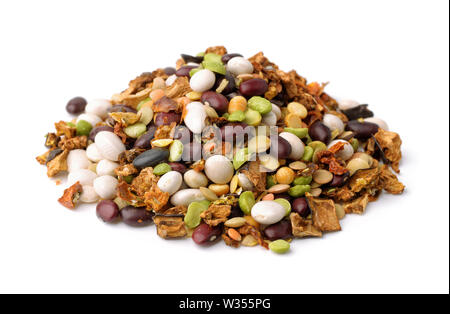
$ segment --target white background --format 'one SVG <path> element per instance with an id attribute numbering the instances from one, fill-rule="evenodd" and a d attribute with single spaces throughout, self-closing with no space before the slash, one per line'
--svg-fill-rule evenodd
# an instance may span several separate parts
<path id="1" fill-rule="evenodd" d="M 0 5 L 0 83 L 2 112 L 0 123 L 2 140 L 0 184 L 0 292 L 121 292 L 176 293 L 318 293 L 354 292 L 369 293 L 433 292 L 449 293 L 449 162 L 448 136 L 449 126 L 448 1 L 262 1 L 79 1 L 2 1 Z M 64 105 L 72 96 L 107 97 L 126 88 L 128 81 L 142 72 L 174 64 L 180 53 L 196 53 L 218 43 L 227 46 L 230 52 L 239 52 L 248 57 L 261 50 L 284 70 L 296 69 L 310 81 L 331 82 L 327 89 L 332 95 L 353 98 L 365 103 L 402 136 L 404 157 L 401 167 L 401 179 L 407 186 L 405 194 L 398 196 L 385 195 L 362 216 L 349 216 L 344 219 L 342 232 L 327 235 L 322 239 L 297 240 L 292 243 L 292 252 L 281 257 L 259 248 L 231 249 L 221 243 L 211 248 L 200 248 L 190 240 L 166 241 L 159 238 L 154 227 L 133 229 L 122 224 L 106 226 L 96 218 L 94 206 L 82 206 L 74 211 L 67 210 L 56 202 L 63 188 L 47 178 L 44 169 L 33 158 L 44 151 L 44 134 L 53 128 L 53 122 L 68 118 Z"/>

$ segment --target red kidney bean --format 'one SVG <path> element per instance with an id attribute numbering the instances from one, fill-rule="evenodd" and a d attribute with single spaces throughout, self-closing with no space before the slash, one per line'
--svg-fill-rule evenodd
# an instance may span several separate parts
<path id="1" fill-rule="evenodd" d="M 241 138 L 245 132 L 245 128 L 249 126 L 245 123 L 235 122 L 237 123 L 229 123 L 221 127 L 220 129 L 223 141 L 228 141 L 228 142 L 232 141 L 236 141 L 236 138 Z"/>
<path id="2" fill-rule="evenodd" d="M 264 94 L 268 89 L 268 85 L 266 81 L 262 79 L 256 78 L 241 83 L 239 88 L 240 92 L 242 95 L 247 97 L 258 96 L 264 95 Z"/>
<path id="3" fill-rule="evenodd" d="M 94 127 L 91 131 L 89 135 L 89 140 L 94 141 L 97 134 L 98 133 L 102 131 L 114 132 L 114 129 L 110 126 L 103 125 L 103 126 Z"/>
<path id="4" fill-rule="evenodd" d="M 66 105 L 66 111 L 71 114 L 79 114 L 83 112 L 84 112 L 87 102 L 83 97 L 76 97 L 69 100 L 69 101 Z"/>
<path id="5" fill-rule="evenodd" d="M 265 230 L 264 228 L 264 233 L 265 237 L 272 241 L 280 239 L 285 239 L 291 237 L 292 237 L 292 226 L 290 221 L 286 220 L 283 220 L 275 224 L 268 226 Z"/>
<path id="6" fill-rule="evenodd" d="M 196 228 L 193 233 L 192 236 L 193 241 L 198 244 L 201 245 L 207 244 L 212 242 L 218 238 L 219 238 L 222 232 L 222 227 L 218 226 L 214 227 L 210 227 L 209 225 L 203 223 Z"/>
<path id="7" fill-rule="evenodd" d="M 163 70 L 165 74 L 170 75 L 168 76 L 172 75 L 176 73 L 176 69 L 172 67 L 165 67 L 167 68 L 163 68 L 165 69 Z"/>
<path id="8" fill-rule="evenodd" d="M 187 170 L 187 168 L 184 164 L 175 162 L 171 162 L 167 163 L 169 164 L 172 170 L 172 171 L 176 171 L 182 173 L 180 174 L 184 174 Z"/>
<path id="9" fill-rule="evenodd" d="M 379 128 L 377 124 L 369 122 L 360 122 L 356 120 L 353 120 L 348 122 L 346 129 L 353 132 L 356 138 L 364 140 L 369 138 L 374 134 L 378 132 L 378 128 Z"/>
<path id="10" fill-rule="evenodd" d="M 202 155 L 202 147 L 201 143 L 197 142 L 193 142 L 184 145 L 184 148 L 182 156 L 182 160 L 186 162 L 190 162 L 200 160 Z"/>
<path id="11" fill-rule="evenodd" d="M 298 213 L 301 217 L 305 218 L 308 217 L 311 212 L 311 211 L 308 204 L 306 200 L 307 199 L 303 197 L 295 199 L 292 203 L 292 211 Z"/>
<path id="12" fill-rule="evenodd" d="M 131 226 L 144 226 L 150 224 L 152 221 L 153 213 L 149 211 L 148 211 L 143 207 L 138 208 L 133 206 L 129 205 L 120 210 L 120 216 L 121 216 L 124 223 Z"/>
<path id="13" fill-rule="evenodd" d="M 185 61 L 185 63 L 193 62 L 194 63 L 201 63 L 203 61 L 204 57 L 202 56 L 193 56 L 185 54 L 181 54 L 181 58 Z"/>
<path id="14" fill-rule="evenodd" d="M 162 113 L 157 113 L 155 116 L 154 124 L 158 127 L 162 125 L 169 125 L 173 122 L 178 123 L 176 124 L 180 123 L 181 119 L 181 114 L 175 113 L 176 112 L 171 112 L 167 113 L 161 112 Z"/>
<path id="15" fill-rule="evenodd" d="M 346 174 L 340 175 L 334 175 L 332 181 L 326 185 L 329 187 L 340 187 L 345 184 L 346 181 L 349 176 L 349 172 L 344 173 Z"/>
<path id="16" fill-rule="evenodd" d="M 183 76 L 190 77 L 190 76 L 189 72 L 193 69 L 197 68 L 197 66 L 183 66 L 178 69 L 175 74 L 179 77 Z"/>
<path id="17" fill-rule="evenodd" d="M 151 143 L 150 142 L 154 137 L 157 128 L 153 125 L 149 127 L 148 130 L 135 141 L 134 146 L 136 148 L 140 148 L 147 149 L 151 147 Z"/>
<path id="18" fill-rule="evenodd" d="M 124 105 L 115 105 L 111 107 L 106 110 L 110 113 L 115 112 L 129 112 L 136 113 L 138 112 L 134 109 L 128 106 Z"/>
<path id="19" fill-rule="evenodd" d="M 331 132 L 329 128 L 326 125 L 319 121 L 316 122 L 312 124 L 309 128 L 309 134 L 312 139 L 316 141 L 320 141 L 326 144 L 330 141 L 331 137 Z"/>
<path id="20" fill-rule="evenodd" d="M 224 113 L 228 111 L 228 101 L 226 97 L 213 91 L 207 91 L 202 94 L 201 98 L 201 102 L 205 104 L 209 104 L 209 106 L 213 108 L 219 113 Z"/>
<path id="21" fill-rule="evenodd" d="M 292 151 L 292 147 L 288 141 L 281 137 L 277 136 L 275 137 L 271 137 L 271 141 L 270 154 L 279 158 L 277 159 L 287 159 L 291 153 Z M 277 146 L 273 143 L 277 142 Z"/>
<path id="22" fill-rule="evenodd" d="M 102 200 L 97 204 L 96 208 L 96 212 L 97 216 L 103 220 L 105 222 L 111 222 L 117 219 L 120 215 L 118 206 L 114 201 L 110 200 Z"/>
<path id="23" fill-rule="evenodd" d="M 363 104 L 356 107 L 341 111 L 346 115 L 349 120 L 356 120 L 360 118 L 367 118 L 372 117 L 374 116 L 373 112 L 368 109 L 368 105 L 367 104 Z"/>
<path id="24" fill-rule="evenodd" d="M 235 57 L 244 57 L 241 54 L 237 53 L 229 53 L 231 54 L 227 54 L 223 55 L 221 61 L 225 64 L 231 59 Z"/>

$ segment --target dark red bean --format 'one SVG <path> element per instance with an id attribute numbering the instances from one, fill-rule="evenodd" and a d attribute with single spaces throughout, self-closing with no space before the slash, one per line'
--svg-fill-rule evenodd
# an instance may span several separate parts
<path id="1" fill-rule="evenodd" d="M 105 222 L 111 222 L 115 220 L 119 217 L 119 210 L 118 206 L 114 201 L 110 200 L 102 200 L 97 204 L 96 208 L 96 212 L 97 216 Z"/>
<path id="2" fill-rule="evenodd" d="M 309 134 L 311 138 L 315 141 L 320 141 L 326 144 L 330 141 L 331 137 L 331 132 L 329 128 L 326 125 L 319 121 L 316 122 L 312 124 L 309 128 Z"/>
<path id="3" fill-rule="evenodd" d="M 226 72 L 225 76 L 223 76 L 220 78 L 216 80 L 216 85 L 214 86 L 214 90 L 218 88 L 222 83 L 223 80 L 227 80 L 228 83 L 222 91 L 221 94 L 228 95 L 236 91 L 236 83 L 234 77 L 230 72 Z M 229 96 L 227 96 L 227 99 L 232 99 L 228 97 Z"/>
<path id="4" fill-rule="evenodd" d="M 373 135 L 378 132 L 378 128 L 379 128 L 377 124 L 369 122 L 360 122 L 357 120 L 353 120 L 348 122 L 346 129 L 353 132 L 356 138 L 364 140 L 369 138 Z"/>
<path id="5" fill-rule="evenodd" d="M 280 239 L 285 239 L 291 237 L 292 237 L 292 226 L 290 221 L 286 220 L 283 220 L 275 224 L 268 226 L 265 230 L 264 228 L 264 233 L 265 237 L 272 241 L 274 241 Z"/>
<path id="6" fill-rule="evenodd" d="M 184 164 L 175 162 L 171 162 L 167 163 L 169 164 L 172 170 L 172 171 L 176 171 L 182 173 L 180 174 L 184 174 L 187 170 L 187 168 Z"/>
<path id="7" fill-rule="evenodd" d="M 84 98 L 80 97 L 74 97 L 76 98 L 72 98 L 66 105 L 66 111 L 71 114 L 79 114 L 83 112 L 84 112 L 87 102 Z"/>
<path id="8" fill-rule="evenodd" d="M 177 70 L 175 74 L 179 77 L 183 76 L 190 77 L 190 76 L 189 72 L 193 69 L 197 68 L 197 66 L 183 66 Z"/>
<path id="9" fill-rule="evenodd" d="M 176 73 L 176 69 L 172 67 L 167 67 L 165 68 L 164 69 L 164 73 L 170 76 L 171 75 L 175 74 Z"/>
<path id="10" fill-rule="evenodd" d="M 191 63 L 189 62 L 197 63 L 201 63 L 203 61 L 204 57 L 202 56 L 193 56 L 185 54 L 181 54 L 181 58 L 186 62 L 184 63 Z"/>
<path id="11" fill-rule="evenodd" d="M 268 85 L 266 81 L 262 79 L 256 78 L 241 83 L 239 88 L 240 92 L 242 95 L 247 97 L 258 96 L 264 95 L 264 94 L 268 89 Z"/>
<path id="12" fill-rule="evenodd" d="M 253 129 L 245 129 L 249 126 L 245 123 L 241 123 L 237 122 L 235 123 L 229 123 L 221 127 L 220 129 L 223 141 L 227 141 L 229 142 L 236 141 L 236 139 L 241 139 L 245 140 L 246 135 L 245 137 L 246 132 L 250 132 L 250 136 L 253 136 L 250 131 Z"/>
<path id="13" fill-rule="evenodd" d="M 292 147 L 288 141 L 283 138 L 279 136 L 271 137 L 271 141 L 270 154 L 277 157 L 279 159 L 287 159 L 291 153 L 292 151 Z"/>
<path id="14" fill-rule="evenodd" d="M 89 135 L 89 140 L 94 141 L 97 134 L 98 133 L 102 131 L 114 132 L 114 130 L 111 126 L 107 126 L 106 125 L 102 126 L 94 127 L 91 131 Z"/>
<path id="15" fill-rule="evenodd" d="M 134 146 L 136 148 L 140 148 L 147 149 L 151 147 L 151 141 L 154 137 L 157 128 L 153 125 L 149 127 L 148 130 L 135 141 Z"/>
<path id="16" fill-rule="evenodd" d="M 307 199 L 303 197 L 295 199 L 292 203 L 292 211 L 298 213 L 301 217 L 305 218 L 308 217 L 311 212 L 308 204 L 306 200 Z"/>
<path id="17" fill-rule="evenodd" d="M 227 54 L 223 55 L 221 60 L 224 64 L 228 63 L 228 61 L 235 57 L 244 57 L 241 54 L 237 53 L 229 53 L 231 54 Z"/>
<path id="18" fill-rule="evenodd" d="M 106 110 L 110 113 L 115 112 L 129 112 L 136 113 L 138 112 L 134 109 L 128 106 L 124 105 L 115 105 L 111 107 Z"/>
<path id="19" fill-rule="evenodd" d="M 150 224 L 152 221 L 153 213 L 149 211 L 147 211 L 144 207 L 138 208 L 129 205 L 120 210 L 120 216 L 121 216 L 124 223 L 131 226 L 144 226 Z"/>
<path id="20" fill-rule="evenodd" d="M 332 180 L 331 182 L 327 184 L 327 186 L 332 187 L 340 187 L 345 184 L 346 181 L 349 176 L 349 172 L 344 173 L 346 174 L 340 175 L 334 175 Z"/>
<path id="21" fill-rule="evenodd" d="M 219 113 L 224 113 L 228 111 L 228 101 L 226 97 L 213 91 L 208 91 L 203 93 L 201 97 L 201 101 L 205 104 L 209 104 L 209 106 L 213 108 Z"/>
<path id="22" fill-rule="evenodd" d="M 181 114 L 176 113 L 172 112 L 166 113 L 162 112 L 156 114 L 154 124 L 158 127 L 162 125 L 169 125 L 174 122 L 178 124 L 181 120 Z"/>
<path id="23" fill-rule="evenodd" d="M 194 142 L 184 145 L 184 148 L 182 156 L 182 160 L 186 162 L 190 162 L 200 160 L 202 155 L 202 147 L 201 143 L 197 142 Z"/>
<path id="24" fill-rule="evenodd" d="M 194 242 L 200 245 L 202 245 L 210 243 L 214 241 L 218 238 L 219 238 L 222 232 L 222 228 L 220 226 L 214 227 L 210 227 L 209 225 L 205 224 L 200 224 L 194 231 L 192 235 L 192 238 Z"/>

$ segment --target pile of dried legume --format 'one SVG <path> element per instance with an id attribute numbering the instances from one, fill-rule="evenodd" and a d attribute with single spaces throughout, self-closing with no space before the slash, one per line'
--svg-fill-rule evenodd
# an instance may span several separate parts
<path id="1" fill-rule="evenodd" d="M 283 72 L 260 52 L 249 59 L 220 47 L 211 47 L 195 56 L 181 55 L 174 68 L 166 68 L 143 74 L 130 82 L 128 89 L 107 99 L 87 101 L 80 97 L 70 100 L 66 107 L 68 112 L 78 116 L 70 122 L 61 121 L 55 124 L 56 132 L 47 134 L 45 144 L 49 150 L 36 159 L 46 167 L 49 178 L 68 172 L 68 187 L 58 202 L 72 210 L 78 202 L 97 203 L 96 214 L 106 223 L 119 219 L 131 226 L 147 226 L 153 222 L 161 238 L 191 237 L 198 244 L 214 243 L 220 237 L 231 247 L 260 245 L 277 253 L 289 251 L 291 238 L 320 237 L 323 233 L 342 230 L 339 222 L 348 213 L 364 213 L 368 203 L 376 200 L 383 189 L 392 194 L 402 193 L 404 188 L 391 169 L 398 173 L 401 156 L 399 134 L 389 131 L 386 123 L 373 115 L 366 105 L 347 100 L 337 101 L 324 92 L 325 84 L 309 83 L 294 71 Z"/>

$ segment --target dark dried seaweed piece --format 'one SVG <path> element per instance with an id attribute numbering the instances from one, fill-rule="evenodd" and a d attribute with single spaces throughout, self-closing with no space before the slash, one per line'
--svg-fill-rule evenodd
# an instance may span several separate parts
<path id="1" fill-rule="evenodd" d="M 374 116 L 373 112 L 368 109 L 368 105 L 367 104 L 363 104 L 356 107 L 345 110 L 342 110 L 342 111 L 346 117 L 347 115 L 348 120 L 356 120 L 360 118 L 367 118 L 372 117 Z"/>

